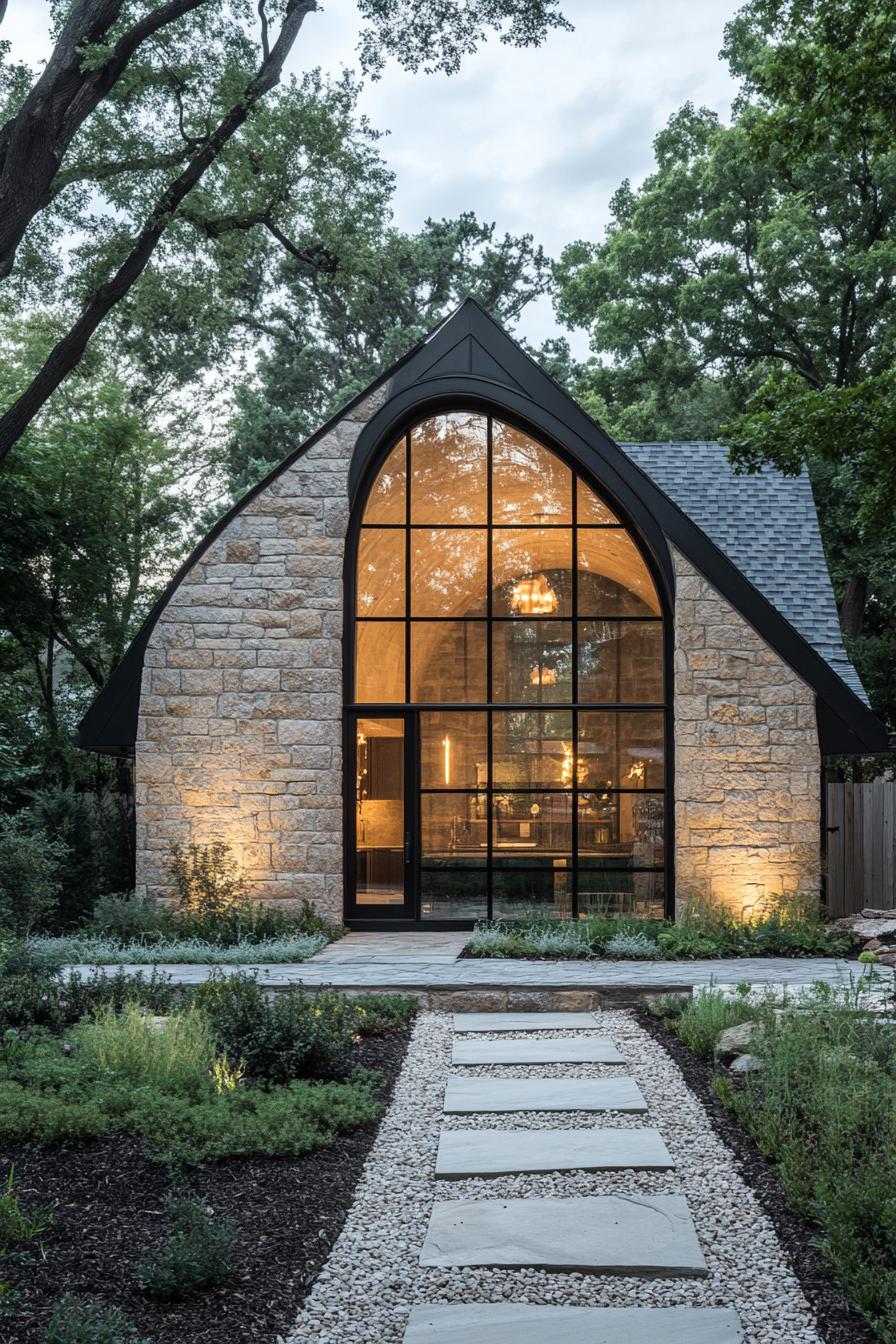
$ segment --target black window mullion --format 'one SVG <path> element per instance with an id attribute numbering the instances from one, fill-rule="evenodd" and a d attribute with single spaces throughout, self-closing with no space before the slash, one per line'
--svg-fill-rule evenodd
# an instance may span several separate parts
<path id="1" fill-rule="evenodd" d="M 411 703 L 411 625 L 410 621 L 411 607 L 411 532 L 410 528 L 412 479 L 411 458 L 411 434 L 410 429 L 406 435 L 405 451 L 406 455 L 405 564 L 406 570 L 405 579 L 405 704 Z"/>
<path id="2" fill-rule="evenodd" d="M 489 414 L 487 421 L 487 498 L 486 525 L 487 536 L 486 579 L 487 589 L 486 598 L 486 701 L 489 708 L 493 703 L 493 590 L 492 571 L 493 549 L 493 420 Z M 486 714 L 487 742 L 486 810 L 486 882 L 487 916 L 490 921 L 493 915 L 493 835 L 493 714 L 490 707 Z"/>
<path id="3" fill-rule="evenodd" d="M 578 607 L 579 583 L 578 560 L 578 475 L 573 471 L 572 494 L 572 561 L 572 657 L 571 680 L 573 705 L 577 705 L 579 697 L 578 678 Z M 571 910 L 573 919 L 578 920 L 578 826 L 579 804 L 578 761 L 578 708 L 572 708 L 572 763 L 571 874 Z"/>

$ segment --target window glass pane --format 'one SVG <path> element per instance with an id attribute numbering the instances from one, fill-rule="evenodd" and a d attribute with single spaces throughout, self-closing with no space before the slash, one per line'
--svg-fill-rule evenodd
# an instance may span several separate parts
<path id="1" fill-rule="evenodd" d="M 582 711 L 578 716 L 580 781 L 583 787 L 641 789 L 660 788 L 664 786 L 663 753 L 664 717 L 661 711 L 596 712 Z"/>
<path id="2" fill-rule="evenodd" d="M 421 711 L 420 716 L 421 763 L 421 784 L 424 789 L 439 788 L 481 788 L 486 786 L 487 762 L 487 714 L 444 711 Z"/>
<path id="3" fill-rule="evenodd" d="M 459 616 L 486 615 L 487 533 L 485 529 L 413 529 L 411 535 L 411 613 L 417 616 Z"/>
<path id="4" fill-rule="evenodd" d="M 661 622 L 580 621 L 578 636 L 578 694 L 580 702 L 613 703 L 661 703 L 664 698 L 663 671 L 663 628 Z"/>
<path id="5" fill-rule="evenodd" d="M 572 607 L 571 560 L 571 530 L 566 528 L 502 529 L 493 532 L 493 614 L 520 617 L 569 615 Z"/>
<path id="6" fill-rule="evenodd" d="M 572 714 L 567 711 L 522 711 L 496 712 L 493 716 L 493 782 L 496 788 L 569 788 L 572 781 Z"/>
<path id="7" fill-rule="evenodd" d="M 356 893 L 359 904 L 404 904 L 404 725 L 401 719 L 362 719 L 357 720 L 355 753 L 356 807 Z"/>
<path id="8" fill-rule="evenodd" d="M 572 698 L 572 624 L 564 621 L 498 621 L 492 625 L 493 657 L 493 702 L 498 703 L 538 703 L 569 702 Z"/>
<path id="9" fill-rule="evenodd" d="M 527 870 L 508 865 L 496 870 L 493 875 L 493 918 L 525 918 L 537 914 L 559 918 L 572 918 L 571 875 L 563 860 L 555 860 L 536 870 Z"/>
<path id="10" fill-rule="evenodd" d="M 515 523 L 544 525 L 570 523 L 572 519 L 571 497 L 572 473 L 555 454 L 519 430 L 495 420 L 493 424 L 493 484 L 492 515 L 494 523 Z"/>
<path id="11" fill-rule="evenodd" d="M 499 856 L 535 859 L 570 855 L 572 847 L 571 822 L 571 794 L 566 792 L 558 793 L 531 793 L 502 791 L 493 794 L 493 850 L 495 858 Z"/>
<path id="12" fill-rule="evenodd" d="M 405 439 L 403 435 L 384 463 L 369 494 L 365 509 L 364 523 L 401 524 L 406 523 L 406 454 Z"/>
<path id="13" fill-rule="evenodd" d="M 579 579 L 578 608 L 580 616 L 647 616 L 660 614 L 660 604 L 652 579 L 640 552 L 626 532 L 621 528 L 596 529 L 580 528 L 577 532 L 577 547 Z"/>
<path id="14" fill-rule="evenodd" d="M 405 606 L 405 530 L 363 527 L 360 535 L 357 576 L 357 614 L 361 617 L 389 617 L 404 615 Z"/>
<path id="15" fill-rule="evenodd" d="M 610 867 L 661 867 L 664 859 L 664 796 L 659 793 L 594 793 L 580 794 L 578 822 L 579 864 Z"/>
<path id="16" fill-rule="evenodd" d="M 618 519 L 609 508 L 589 486 L 580 479 L 577 482 L 577 515 L 579 523 L 603 525 L 618 523 Z"/>
<path id="17" fill-rule="evenodd" d="M 460 412 L 433 417 L 414 429 L 411 436 L 411 522 L 418 524 L 485 524 L 487 520 L 487 439 L 486 418 L 479 415 Z"/>
<path id="18" fill-rule="evenodd" d="M 487 806 L 485 794 L 444 792 L 422 793 L 421 798 L 421 863 L 426 866 L 437 864 L 485 864 L 487 855 Z"/>
<path id="19" fill-rule="evenodd" d="M 356 623 L 355 697 L 358 703 L 391 703 L 405 701 L 405 622 L 361 622 Z"/>
<path id="20" fill-rule="evenodd" d="M 664 899 L 664 878 L 662 872 L 613 872 L 587 869 L 580 866 L 578 877 L 578 904 L 580 918 L 595 915 L 629 916 L 662 920 L 665 912 Z"/>
<path id="21" fill-rule="evenodd" d="M 483 703 L 486 699 L 486 655 L 487 623 L 475 621 L 422 621 L 411 624 L 411 699 L 416 702 L 455 703 Z"/>
<path id="22" fill-rule="evenodd" d="M 474 919 L 485 918 L 487 914 L 486 875 L 484 871 L 467 870 L 453 871 L 431 871 L 423 870 L 420 875 L 421 897 L 421 919 Z"/>

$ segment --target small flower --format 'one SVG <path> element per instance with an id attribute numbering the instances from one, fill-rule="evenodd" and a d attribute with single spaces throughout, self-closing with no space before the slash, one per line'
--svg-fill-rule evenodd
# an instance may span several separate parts
<path id="1" fill-rule="evenodd" d="M 46 994 L 44 994 L 40 996 L 40 1001 L 45 1003 L 49 1001 L 49 996 Z"/>
<path id="2" fill-rule="evenodd" d="M 314 1009 L 314 1016 L 319 1018 L 322 1014 L 320 1009 Z"/>
<path id="3" fill-rule="evenodd" d="M 61 998 L 58 1002 L 58 1007 L 61 1009 L 65 1009 L 68 1005 L 67 1001 Z"/>
<path id="4" fill-rule="evenodd" d="M 67 1056 L 71 1055 L 72 1051 L 72 1046 L 68 1042 L 62 1043 L 61 1050 L 63 1055 Z"/>

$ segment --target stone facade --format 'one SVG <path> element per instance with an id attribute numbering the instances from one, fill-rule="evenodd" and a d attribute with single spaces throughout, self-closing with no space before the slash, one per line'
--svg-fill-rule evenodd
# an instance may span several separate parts
<path id="1" fill-rule="evenodd" d="M 231 844 L 254 893 L 266 900 L 311 900 L 320 912 L 338 920 L 342 913 L 342 686 L 343 560 L 349 509 L 347 487 L 349 464 L 360 430 L 387 396 L 383 387 L 350 413 L 243 508 L 201 556 L 174 593 L 152 632 L 145 659 L 135 761 L 138 890 L 164 897 L 171 894 L 167 863 L 172 843 L 204 843 L 219 838 Z"/>
<path id="2" fill-rule="evenodd" d="M 711 897 L 749 915 L 778 894 L 819 891 L 821 772 L 814 693 L 680 554 L 674 551 L 676 582 L 674 656 L 676 909 L 694 895 Z"/>

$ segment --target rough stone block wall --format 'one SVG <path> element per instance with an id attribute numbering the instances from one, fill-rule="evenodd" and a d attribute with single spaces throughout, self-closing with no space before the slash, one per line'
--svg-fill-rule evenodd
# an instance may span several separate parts
<path id="1" fill-rule="evenodd" d="M 694 894 L 708 896 L 750 915 L 775 895 L 801 892 L 818 893 L 820 870 L 820 761 L 814 693 L 679 553 L 674 551 L 676 582 L 674 655 L 676 911 Z"/>
<path id="2" fill-rule="evenodd" d="M 347 488 L 349 463 L 360 430 L 386 397 L 385 387 L 366 400 L 245 506 L 204 553 L 175 592 L 152 633 L 145 660 L 135 762 L 137 810 L 137 882 L 139 891 L 166 898 L 172 894 L 167 865 L 171 845 L 221 838 L 231 844 L 255 895 L 265 900 L 312 901 L 320 912 L 339 920 L 342 913 L 342 696 L 343 558 L 349 510 Z"/>

